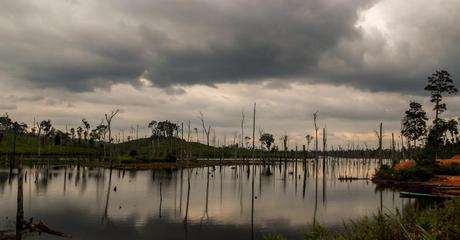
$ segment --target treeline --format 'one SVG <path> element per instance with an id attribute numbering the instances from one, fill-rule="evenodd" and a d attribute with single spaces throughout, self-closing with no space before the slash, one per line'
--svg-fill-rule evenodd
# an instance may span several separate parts
<path id="1" fill-rule="evenodd" d="M 454 118 L 448 119 L 442 118 L 442 114 L 447 110 L 447 105 L 443 100 L 444 96 L 455 95 L 458 91 L 454 84 L 450 74 L 444 70 L 439 70 L 428 77 L 428 83 L 424 89 L 430 93 L 430 101 L 433 105 L 434 118 L 431 125 L 428 126 L 427 121 L 429 120 L 425 111 L 420 103 L 414 101 L 410 101 L 409 108 L 406 112 L 402 120 L 402 128 L 401 133 L 407 140 L 407 146 L 412 154 L 411 156 L 422 165 L 427 164 L 433 164 L 436 156 L 441 157 L 445 157 L 459 152 L 460 145 L 459 140 L 459 134 L 458 127 L 460 118 Z"/>

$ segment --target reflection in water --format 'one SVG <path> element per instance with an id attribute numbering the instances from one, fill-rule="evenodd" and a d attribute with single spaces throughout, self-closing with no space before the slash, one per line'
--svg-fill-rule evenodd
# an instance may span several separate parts
<path id="1" fill-rule="evenodd" d="M 108 214 L 109 203 L 111 190 L 112 176 L 113 169 L 111 168 L 110 167 L 109 174 L 109 180 L 107 189 L 106 200 L 105 204 L 104 213 L 102 219 L 102 223 L 106 222 L 109 223 L 110 223 L 109 217 Z"/>
<path id="2" fill-rule="evenodd" d="M 29 200 L 26 209 L 27 216 L 44 222 L 78 239 L 148 239 L 158 237 L 172 239 L 204 239 L 208 238 L 231 239 L 259 239 L 260 235 L 267 232 L 278 232 L 290 239 L 302 239 L 302 230 L 309 224 L 320 223 L 333 228 L 340 228 L 343 220 L 354 219 L 373 213 L 380 209 L 393 209 L 405 204 L 389 190 L 376 189 L 370 181 L 341 182 L 335 179 L 341 176 L 370 177 L 373 173 L 378 161 L 371 159 L 346 159 L 328 158 L 326 159 L 299 159 L 299 163 L 276 160 L 276 164 L 252 166 L 246 164 L 213 168 L 204 168 L 169 170 L 129 171 L 71 166 L 25 166 L 24 170 L 10 173 L 9 169 L 0 169 L 0 216 L 21 218 L 21 212 L 17 211 L 22 204 L 17 204 L 25 198 Z M 33 236 L 39 239 L 47 239 L 43 236 Z M 6 224 L 0 221 L 0 228 Z M 12 175 L 14 180 L 8 184 Z"/>
<path id="3" fill-rule="evenodd" d="M 162 198 L 163 200 L 162 195 L 162 182 L 160 182 L 159 187 L 160 193 L 160 197 L 159 212 L 159 216 L 160 220 L 162 217 L 162 213 L 161 215 L 162 211 Z"/>
<path id="4" fill-rule="evenodd" d="M 22 235 L 24 219 L 23 198 L 23 182 L 24 184 L 23 177 L 23 173 L 21 159 L 17 164 L 18 176 L 17 181 L 17 204 L 16 225 L 16 239 L 20 240 L 21 238 L 22 240 Z"/>

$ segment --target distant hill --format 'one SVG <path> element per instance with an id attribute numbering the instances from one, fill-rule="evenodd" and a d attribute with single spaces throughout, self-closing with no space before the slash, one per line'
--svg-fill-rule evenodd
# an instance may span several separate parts
<path id="1" fill-rule="evenodd" d="M 177 158 L 184 158 L 188 157 L 193 159 L 198 158 L 228 158 L 237 156 L 242 157 L 248 157 L 252 156 L 252 152 L 246 149 L 231 147 L 218 148 L 195 142 L 189 142 L 176 138 L 145 138 L 119 143 L 115 143 L 110 146 L 108 143 L 100 142 L 96 142 L 74 139 L 57 140 L 46 136 L 41 138 L 41 156 L 87 156 L 93 158 L 109 158 L 109 148 L 112 148 L 114 158 L 121 161 L 157 161 L 174 160 Z M 14 154 L 18 155 L 38 157 L 38 136 L 30 134 L 22 134 L 16 136 L 16 141 L 14 141 L 14 135 L 11 133 L 4 135 L 0 141 L 0 155 L 5 156 Z"/>

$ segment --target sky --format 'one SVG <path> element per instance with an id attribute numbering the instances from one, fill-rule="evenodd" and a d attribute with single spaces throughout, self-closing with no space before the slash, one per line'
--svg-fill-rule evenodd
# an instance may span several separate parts
<path id="1" fill-rule="evenodd" d="M 460 1 L 456 0 L 281 0 L 67 0 L 63 1 L 41 0 L 2 1 L 0 14 L 0 112 L 8 112 L 13 119 L 31 124 L 36 120 L 50 119 L 55 126 L 62 129 L 79 126 L 83 117 L 94 126 L 100 123 L 104 115 L 114 109 L 121 109 L 113 124 L 117 131 L 123 131 L 125 136 L 132 135 L 132 127 L 139 125 L 140 136 L 148 135 L 147 123 L 152 120 L 191 123 L 192 127 L 200 127 L 198 115 L 202 112 L 221 143 L 225 140 L 229 145 L 240 132 L 241 114 L 245 114 L 245 136 L 251 136 L 253 102 L 257 102 L 256 129 L 274 134 L 279 146 L 279 136 L 288 134 L 290 148 L 305 144 L 305 135 L 314 133 L 313 113 L 318 111 L 318 128 L 327 127 L 328 145 L 345 147 L 350 144 L 376 146 L 377 140 L 374 132 L 382 121 L 387 147 L 392 133 L 399 134 L 402 117 L 411 100 L 421 102 L 428 113 L 432 116 L 428 93 L 423 91 L 428 76 L 438 69 L 450 71 L 455 82 L 459 83 L 460 71 L 460 14 Z M 448 97 L 446 101 L 448 110 L 442 117 L 451 118 L 460 116 L 459 97 Z"/>

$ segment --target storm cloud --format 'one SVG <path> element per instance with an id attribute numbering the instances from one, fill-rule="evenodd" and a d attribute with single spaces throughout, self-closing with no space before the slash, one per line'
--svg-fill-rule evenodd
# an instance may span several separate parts
<path id="1" fill-rule="evenodd" d="M 202 0 L 186 1 L 182 0 L 130 1 L 31 1 L 19 0 L 5 2 L 0 9 L 0 71 L 14 78 L 40 87 L 63 88 L 73 91 L 91 91 L 97 88 L 106 88 L 118 83 L 128 83 L 138 87 L 141 83 L 139 78 L 148 79 L 154 86 L 164 88 L 171 92 L 172 87 L 200 84 L 212 86 L 219 83 L 256 82 L 272 79 L 282 82 L 319 83 L 350 86 L 360 89 L 375 91 L 413 91 L 414 87 L 420 89 L 428 74 L 438 68 L 447 68 L 455 77 L 459 75 L 460 32 L 451 30 L 460 19 L 455 12 L 460 9 L 459 1 L 431 1 L 427 4 L 416 1 L 320 0 L 292 0 L 214 1 Z M 383 19 L 385 24 L 374 25 Z"/>
<path id="2" fill-rule="evenodd" d="M 432 121 L 431 110 L 432 106 L 423 90 L 429 75 L 437 69 L 448 69 L 457 85 L 460 77 L 460 33 L 458 29 L 460 1 L 454 0 L 371 0 L 132 0 L 71 0 L 63 1 L 41 0 L 3 1 L 0 8 L 0 88 L 4 94 L 0 98 L 0 111 L 7 112 L 16 120 L 31 124 L 37 119 L 51 119 L 55 126 L 62 129 L 79 126 L 83 117 L 95 125 L 103 119 L 103 114 L 113 109 L 122 110 L 113 127 L 118 134 L 139 124 L 143 136 L 150 134 L 146 124 L 152 120 L 191 121 L 192 126 L 201 126 L 198 117 L 199 112 L 203 112 L 220 140 L 236 138 L 242 110 L 250 118 L 252 103 L 257 102 L 257 127 L 278 136 L 288 134 L 293 144 L 304 144 L 305 135 L 313 130 L 312 113 L 318 111 L 320 127 L 327 127 L 331 145 L 366 142 L 371 145 L 376 142 L 373 131 L 383 122 L 387 147 L 390 133 L 399 133 L 401 118 L 410 100 L 421 102 Z M 448 110 L 442 116 L 447 119 L 459 117 L 458 97 L 445 97 Z"/>

